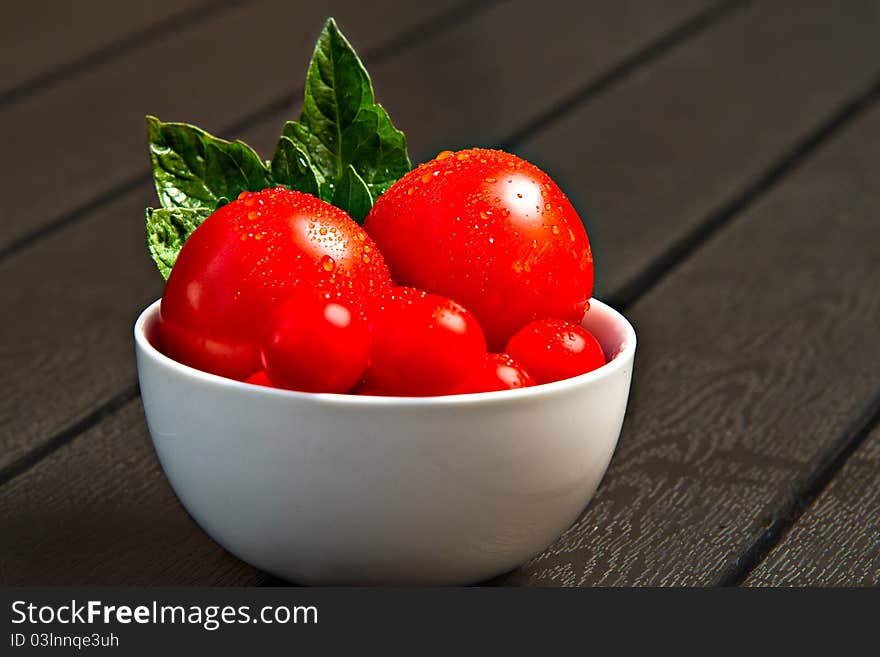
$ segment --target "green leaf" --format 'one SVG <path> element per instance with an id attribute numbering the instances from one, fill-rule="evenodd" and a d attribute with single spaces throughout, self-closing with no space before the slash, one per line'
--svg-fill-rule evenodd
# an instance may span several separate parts
<path id="1" fill-rule="evenodd" d="M 351 165 L 370 191 L 372 198 L 376 198 L 411 168 L 404 134 L 393 126 L 386 111 L 376 103 L 370 78 L 354 50 L 331 17 L 327 22 L 319 38 L 307 73 L 303 110 L 299 121 L 286 124 L 283 134 L 306 152 L 323 180 L 320 189 L 320 197 L 330 202 L 335 196 L 335 187 L 348 177 L 347 168 Z"/>
<path id="2" fill-rule="evenodd" d="M 235 199 L 242 191 L 258 191 L 271 186 L 268 170 L 257 154 L 241 141 L 230 142 L 217 138 L 198 128 L 184 123 L 165 123 L 148 115 L 147 124 L 154 181 L 161 204 L 164 208 L 216 209 L 223 199 Z"/>
<path id="3" fill-rule="evenodd" d="M 147 247 L 166 280 L 184 242 L 206 217 L 247 190 L 255 192 L 277 185 L 317 196 L 343 209 L 359 222 L 365 218 L 375 200 L 411 168 L 404 134 L 395 128 L 383 107 L 376 103 L 371 80 L 354 50 L 331 18 L 327 21 L 317 43 L 307 72 L 303 110 L 299 121 L 286 124 L 271 161 L 263 161 L 245 142 L 221 140 L 194 126 L 182 123 L 166 123 L 148 115 L 147 124 L 153 176 L 162 209 L 147 209 Z"/>
<path id="4" fill-rule="evenodd" d="M 335 206 L 345 210 L 357 223 L 363 223 L 373 204 L 373 198 L 368 186 L 353 167 L 349 165 L 336 185 L 331 203 Z"/>
<path id="5" fill-rule="evenodd" d="M 183 208 L 161 209 L 146 208 L 146 241 L 148 250 L 163 277 L 167 280 L 181 248 L 188 237 L 213 211 L 206 209 L 187 209 Z"/>
<path id="6" fill-rule="evenodd" d="M 274 182 L 294 190 L 318 196 L 319 192 L 319 181 L 316 173 L 308 156 L 303 149 L 287 137 L 282 136 L 279 140 L 270 165 L 271 174 Z"/>

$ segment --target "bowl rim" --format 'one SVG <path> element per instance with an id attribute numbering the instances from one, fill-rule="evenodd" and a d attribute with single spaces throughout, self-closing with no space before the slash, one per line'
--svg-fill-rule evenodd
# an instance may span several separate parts
<path id="1" fill-rule="evenodd" d="M 139 315 L 134 325 L 134 337 L 137 350 L 160 365 L 202 383 L 259 395 L 348 406 L 384 406 L 388 407 L 453 406 L 540 397 L 554 394 L 596 383 L 614 375 L 633 361 L 637 342 L 634 328 L 622 314 L 607 304 L 594 298 L 590 299 L 590 312 L 596 308 L 610 316 L 616 325 L 623 328 L 624 338 L 616 354 L 604 365 L 587 373 L 559 381 L 518 389 L 437 396 L 406 397 L 375 395 L 357 395 L 346 393 L 316 393 L 260 386 L 202 371 L 179 362 L 165 355 L 151 343 L 146 334 L 146 326 L 156 318 L 160 310 L 161 297 L 147 306 Z"/>

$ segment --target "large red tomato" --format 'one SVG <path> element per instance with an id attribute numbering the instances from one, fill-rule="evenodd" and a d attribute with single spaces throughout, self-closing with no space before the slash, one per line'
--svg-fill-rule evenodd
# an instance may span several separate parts
<path id="1" fill-rule="evenodd" d="M 371 297 L 386 292 L 390 285 L 388 269 L 371 239 L 346 213 L 310 195 L 278 188 L 245 194 L 213 213 L 186 241 L 173 268 L 161 304 L 160 331 L 161 347 L 170 357 L 198 369 L 241 380 L 261 369 L 260 348 L 270 312 L 300 289 L 320 290 L 341 297 L 355 310 L 364 307 Z"/>
<path id="2" fill-rule="evenodd" d="M 379 198 L 365 221 L 365 229 L 380 247 L 396 282 L 452 298 L 471 310 L 482 324 L 490 350 L 501 351 L 512 334 L 526 324 L 537 319 L 559 318 L 580 324 L 593 289 L 593 259 L 585 229 L 573 206 L 549 176 L 533 165 L 513 155 L 497 150 L 472 149 L 454 153 L 446 151 L 404 176 Z"/>

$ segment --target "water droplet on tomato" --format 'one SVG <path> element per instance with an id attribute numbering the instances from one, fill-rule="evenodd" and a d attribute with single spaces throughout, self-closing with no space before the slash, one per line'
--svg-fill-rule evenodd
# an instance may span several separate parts
<path id="1" fill-rule="evenodd" d="M 559 235 L 560 231 L 559 227 L 557 225 L 553 225 L 551 228 L 551 231 L 553 235 Z"/>
<path id="2" fill-rule="evenodd" d="M 460 160 L 458 161 L 463 161 L 468 159 L 469 158 L 469 154 L 464 152 L 461 152 L 456 155 L 456 159 Z"/>
<path id="3" fill-rule="evenodd" d="M 435 158 L 435 160 L 440 161 L 445 159 L 449 157 L 453 154 L 452 151 L 446 150 L 439 152 L 438 154 Z"/>
<path id="4" fill-rule="evenodd" d="M 321 256 L 320 263 L 321 267 L 326 271 L 331 272 L 336 268 L 336 264 L 333 258 L 328 255 Z"/>

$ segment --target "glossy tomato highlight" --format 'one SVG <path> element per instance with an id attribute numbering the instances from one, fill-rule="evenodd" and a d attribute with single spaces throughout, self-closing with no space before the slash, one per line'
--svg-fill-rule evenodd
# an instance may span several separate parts
<path id="1" fill-rule="evenodd" d="M 372 341 L 369 366 L 362 390 L 370 394 L 425 396 L 446 394 L 480 368 L 486 355 L 486 342 L 480 326 L 473 314 L 453 300 L 412 288 L 396 287 L 376 306 L 371 315 Z"/>
<path id="2" fill-rule="evenodd" d="M 367 366 L 370 343 L 369 323 L 361 313 L 353 312 L 347 304 L 326 293 L 300 292 L 283 302 L 271 313 L 262 345 L 261 355 L 267 378 L 280 387 L 309 392 L 347 393 L 358 384 Z"/>
<path id="3" fill-rule="evenodd" d="M 488 353 L 485 358 L 484 363 L 462 384 L 453 391 L 454 394 L 462 394 L 508 390 L 534 386 L 536 382 L 524 367 L 507 354 L 501 353 Z"/>
<path id="4" fill-rule="evenodd" d="M 446 151 L 404 176 L 376 201 L 364 225 L 383 253 L 396 282 L 453 298 L 473 312 L 482 324 L 490 350 L 501 351 L 509 338 L 522 326 L 537 319 L 558 318 L 577 323 L 581 322 L 593 288 L 593 260 L 588 239 L 580 218 L 558 186 L 540 169 L 516 156 L 498 150 L 472 149 L 454 153 Z"/>
<path id="5" fill-rule="evenodd" d="M 357 312 L 375 296 L 390 289 L 389 272 L 375 244 L 346 213 L 313 196 L 280 188 L 245 194 L 211 214 L 186 241 L 171 272 L 161 304 L 160 327 L 160 346 L 170 357 L 201 370 L 241 380 L 261 369 L 260 343 L 266 329 L 267 318 L 278 305 L 299 290 L 316 290 L 344 300 Z"/>
<path id="6" fill-rule="evenodd" d="M 601 346 L 596 338 L 588 331 L 579 325 L 554 319 L 534 321 L 521 329 L 509 340 L 506 352 L 524 366 L 538 383 L 547 383 L 574 377 L 599 368 L 607 362 Z"/>

